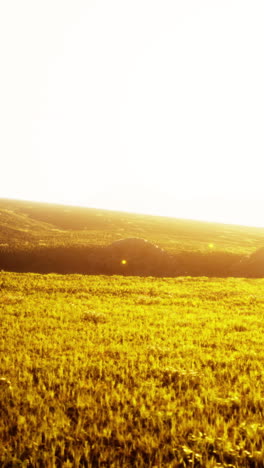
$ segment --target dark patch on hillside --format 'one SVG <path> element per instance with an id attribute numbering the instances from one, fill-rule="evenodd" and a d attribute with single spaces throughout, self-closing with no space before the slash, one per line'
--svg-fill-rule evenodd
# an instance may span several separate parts
<path id="1" fill-rule="evenodd" d="M 263 257 L 264 229 L 219 224 L 116 212 L 101 210 L 10 200 L 0 200 L 0 269 L 20 272 L 59 273 L 110 274 L 153 276 L 219 276 L 264 277 Z"/>
<path id="2" fill-rule="evenodd" d="M 264 246 L 263 248 L 258 249 L 250 255 L 246 256 L 243 256 L 241 260 L 234 266 L 234 273 L 240 276 L 248 277 L 263 278 L 264 276 Z"/>
<path id="3" fill-rule="evenodd" d="M 170 255 L 164 251 L 158 252 L 144 252 L 139 255 L 132 255 L 124 252 L 116 251 L 111 247 L 94 247 L 90 248 L 72 247 L 37 248 L 32 250 L 10 251 L 5 247 L 0 247 L 0 269 L 18 272 L 57 273 L 104 274 L 111 275 L 115 274 L 128 275 L 168 277 L 181 276 L 214 276 L 218 277 L 237 276 L 248 276 L 244 269 L 233 268 L 243 262 L 243 257 L 235 254 L 218 252 L 206 254 L 199 252 L 184 252 L 174 255 Z M 254 276 L 253 268 L 250 272 L 250 276 Z"/>

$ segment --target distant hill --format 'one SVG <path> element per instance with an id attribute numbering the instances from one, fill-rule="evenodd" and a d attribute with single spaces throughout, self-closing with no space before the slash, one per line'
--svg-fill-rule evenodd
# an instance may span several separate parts
<path id="1" fill-rule="evenodd" d="M 245 276 L 245 259 L 256 251 L 264 247 L 264 228 L 257 228 L 196 221 L 87 208 L 23 201 L 0 199 L 0 268 L 19 271 L 103 273 L 141 274 L 140 266 L 134 262 L 133 267 L 131 262 L 124 267 L 116 264 L 112 258 L 110 264 L 107 258 L 107 252 L 104 248 L 121 239 L 132 238 L 144 239 L 164 250 L 170 257 L 170 262 L 154 267 L 148 257 L 148 267 L 143 268 L 144 257 L 141 262 L 142 274 L 162 274 L 167 273 L 173 276 L 177 274 L 213 274 L 225 275 L 233 273 L 231 265 L 243 263 L 243 272 Z"/>

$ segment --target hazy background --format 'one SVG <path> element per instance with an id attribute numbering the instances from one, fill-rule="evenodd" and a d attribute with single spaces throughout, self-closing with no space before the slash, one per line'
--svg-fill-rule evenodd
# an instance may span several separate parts
<path id="1" fill-rule="evenodd" d="M 1 0 L 0 5 L 0 169 L 0 197 L 40 200 L 179 217 L 264 226 L 264 189 L 263 178 L 264 156 L 264 66 L 263 55 L 264 33 L 264 0 L 132 0 L 44 0 Z"/>

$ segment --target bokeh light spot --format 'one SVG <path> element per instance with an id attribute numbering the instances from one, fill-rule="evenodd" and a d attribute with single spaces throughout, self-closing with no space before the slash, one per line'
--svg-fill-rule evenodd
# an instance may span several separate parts
<path id="1" fill-rule="evenodd" d="M 128 264 L 127 263 L 127 262 L 124 258 L 122 261 L 121 259 L 121 264 L 124 265 Z"/>

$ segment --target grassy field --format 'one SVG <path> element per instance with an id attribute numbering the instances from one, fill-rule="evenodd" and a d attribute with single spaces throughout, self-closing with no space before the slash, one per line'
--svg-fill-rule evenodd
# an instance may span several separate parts
<path id="1" fill-rule="evenodd" d="M 2 272 L 0 276 L 1 343 L 0 408 L 0 467 L 114 467 L 191 467 L 210 468 L 223 467 L 264 467 L 264 350 L 263 346 L 264 316 L 264 279 L 169 278 L 102 276 L 18 274 Z"/>

